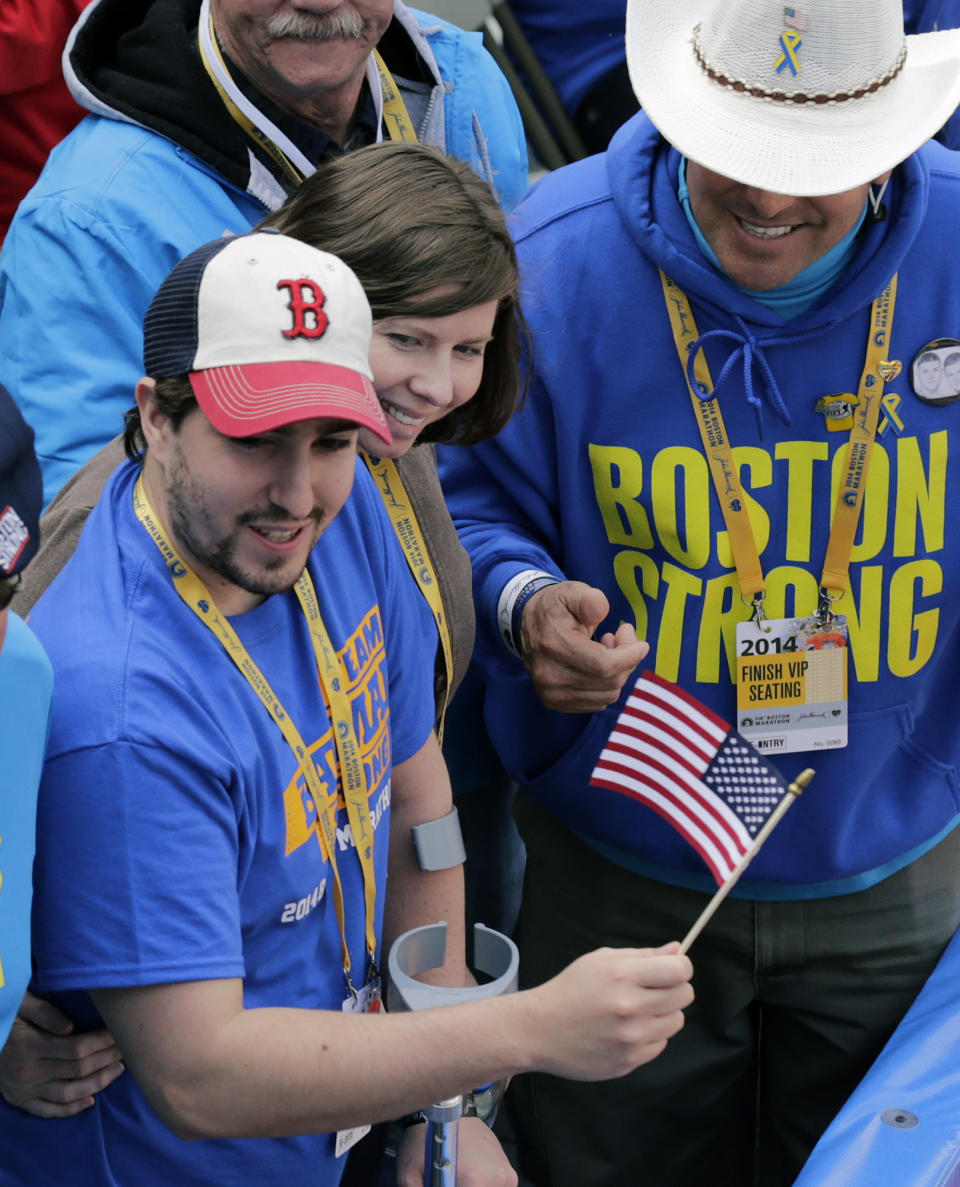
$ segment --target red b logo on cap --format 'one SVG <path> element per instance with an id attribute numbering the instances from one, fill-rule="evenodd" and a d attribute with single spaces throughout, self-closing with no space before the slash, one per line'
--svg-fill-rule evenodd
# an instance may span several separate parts
<path id="1" fill-rule="evenodd" d="M 288 307 L 293 315 L 293 324 L 291 329 L 282 331 L 284 336 L 290 338 L 301 336 L 309 338 L 320 338 L 325 332 L 330 321 L 322 309 L 326 299 L 322 290 L 313 282 L 307 279 L 283 280 L 277 282 L 277 289 L 288 288 L 290 295 Z"/>

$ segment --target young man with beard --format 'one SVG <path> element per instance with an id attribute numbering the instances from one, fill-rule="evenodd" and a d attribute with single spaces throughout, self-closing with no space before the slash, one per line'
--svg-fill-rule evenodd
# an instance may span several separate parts
<path id="1" fill-rule="evenodd" d="M 527 187 L 526 147 L 520 117 L 506 81 L 482 46 L 480 37 L 389 0 L 92 0 L 71 35 L 63 64 L 72 95 L 90 114 L 56 151 L 14 219 L 0 261 L 0 375 L 35 431 L 46 504 L 69 477 L 119 430 L 141 367 L 142 315 L 164 276 L 188 251 L 225 232 L 245 232 L 282 203 L 303 177 L 328 157 L 389 137 L 415 137 L 467 162 L 496 189 L 504 205 L 512 206 Z M 29 996 L 17 1026 L 18 1053 L 3 1073 L 5 1094 L 32 1111 L 57 1117 L 89 1105 L 93 1094 L 120 1071 L 109 1034 L 69 1039 L 70 1021 Z"/>
<path id="2" fill-rule="evenodd" d="M 370 377 L 371 312 L 356 277 L 337 258 L 274 232 L 208 243 L 176 266 L 147 310 L 144 335 L 145 368 L 126 437 L 133 457 L 112 476 L 68 564 L 36 605 L 31 622 L 50 652 L 59 687 L 41 793 L 35 885 L 35 986 L 84 1026 L 108 1025 L 129 1067 L 87 1110 L 59 1122 L 56 1143 L 49 1122 L 0 1105 L 0 1182 L 71 1182 L 86 1187 L 169 1181 L 188 1187 L 332 1187 L 340 1181 L 345 1152 L 369 1125 L 533 1067 L 592 1078 L 619 1074 L 661 1052 L 691 999 L 689 962 L 673 950 L 598 952 L 532 992 L 418 1013 L 383 1013 L 379 970 L 392 938 L 414 926 L 448 920 L 448 955 L 440 983 L 465 984 L 462 869 L 421 869 L 410 830 L 448 815 L 452 797 L 435 734 L 432 656 L 422 642 L 434 630 L 372 481 L 355 457 L 359 427 L 390 438 Z M 516 1182 L 505 1157 L 482 1150 L 482 1167 L 469 1169 L 469 1181 L 488 1187 Z M 406 1140 L 424 1142 L 422 1125 Z"/>

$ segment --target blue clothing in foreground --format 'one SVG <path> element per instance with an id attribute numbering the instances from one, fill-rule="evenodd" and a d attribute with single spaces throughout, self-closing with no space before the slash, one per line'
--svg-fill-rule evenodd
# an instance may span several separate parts
<path id="1" fill-rule="evenodd" d="M 870 305 L 896 271 L 900 282 L 888 355 L 904 367 L 888 385 L 851 567 L 852 590 L 834 608 L 850 622 L 850 741 L 846 749 L 774 760 L 787 777 L 815 765 L 817 778 L 760 852 L 734 893 L 747 898 L 812 898 L 866 888 L 928 849 L 960 820 L 960 740 L 954 708 L 960 646 L 960 518 L 947 512 L 960 496 L 960 403 L 930 406 L 910 389 L 911 360 L 931 339 L 960 335 L 960 275 L 948 262 L 960 244 L 960 165 L 953 153 L 931 142 L 896 170 L 886 198 L 892 216 L 863 226 L 861 248 L 842 279 L 813 308 L 790 322 L 733 288 L 702 256 L 676 197 L 678 158 L 641 113 L 616 134 L 608 153 L 548 175 L 517 210 L 514 225 L 525 280 L 524 309 L 532 328 L 534 369 L 527 403 L 495 441 L 467 450 L 443 449 L 441 471 L 452 514 L 474 566 L 479 656 L 488 677 L 486 715 L 490 735 L 511 775 L 571 827 L 616 860 L 653 878 L 708 890 L 714 886 L 695 853 L 666 822 L 622 797 L 586 785 L 619 707 L 591 716 L 558 714 L 542 707 L 525 672 L 497 635 L 497 598 L 516 572 L 537 568 L 604 589 L 612 610 L 597 634 L 630 620 L 651 644 L 650 665 L 731 721 L 736 720 L 732 667 L 736 623 L 750 615 L 740 599 L 730 548 L 672 337 L 657 269 L 662 268 L 690 297 L 713 378 L 739 352 L 717 393 L 751 510 L 767 586 L 768 616 L 814 613 L 833 500 L 848 433 L 831 433 L 815 402 L 828 393 L 856 392 L 865 357 Z M 771 368 L 790 419 L 782 422 L 757 364 L 752 379 L 761 399 L 760 415 L 745 398 L 744 361 L 760 351 Z"/>
<path id="2" fill-rule="evenodd" d="M 75 555 L 35 608 L 32 621 L 50 653 L 59 686 L 40 800 L 34 922 L 35 988 L 61 1005 L 85 1029 L 99 1022 L 87 989 L 242 977 L 245 1007 L 285 1006 L 338 1011 L 346 997 L 330 865 L 324 858 L 312 800 L 282 734 L 218 641 L 177 595 L 159 552 L 133 513 L 130 497 L 138 469 L 128 464 L 117 470 L 86 525 Z M 381 929 L 390 814 L 391 767 L 420 751 L 433 726 L 432 670 L 423 660 L 426 617 L 378 495 L 361 464 L 353 494 L 313 551 L 310 566 L 326 626 L 346 669 L 376 841 L 377 931 Z M 282 1139 L 182 1141 L 165 1128 L 128 1072 L 97 1097 L 95 1107 L 58 1123 L 55 1141 L 49 1123 L 0 1105 L 0 1185 L 68 1183 L 81 1187 L 132 1187 L 161 1182 L 190 1187 L 333 1187 L 342 1172 L 331 1134 Z M 294 594 L 276 595 L 231 622 L 300 730 L 327 787 L 335 790 L 334 743 L 305 623 Z M 363 888 L 351 832 L 342 805 L 338 815 L 338 863 L 344 886 L 349 947 L 358 984 L 365 971 Z"/>
<path id="3" fill-rule="evenodd" d="M 30 919 L 37 798 L 48 728 L 53 679 L 50 663 L 34 634 L 12 610 L 7 615 L 7 633 L 0 649 L 0 763 L 4 772 L 0 792 L 0 1047 L 6 1038 L 29 981 L 31 972 Z"/>
<path id="4" fill-rule="evenodd" d="M 960 1187 L 960 1150 L 957 1143 L 957 1067 L 960 1060 L 960 1014 L 957 1010 L 956 989 L 960 972 L 960 933 L 956 934 L 917 999 L 869 1071 L 814 1149 L 794 1187 L 872 1187 L 884 1183 L 924 1187 Z"/>
<path id="5" fill-rule="evenodd" d="M 143 313 L 161 281 L 178 260 L 196 247 L 227 232 L 244 232 L 285 200 L 284 185 L 270 170 L 271 158 L 256 155 L 225 110 L 196 52 L 197 0 L 93 0 L 68 62 L 67 77 L 77 101 L 93 112 L 53 153 L 43 174 L 17 210 L 0 257 L 0 376 L 35 431 L 46 502 L 93 453 L 122 430 L 122 414 L 132 405 L 134 386 L 142 374 L 141 343 Z M 505 79 L 483 47 L 480 37 L 398 3 L 383 49 L 421 141 L 465 160 L 495 186 L 504 205 L 511 208 L 527 188 L 526 144 L 519 114 Z"/>

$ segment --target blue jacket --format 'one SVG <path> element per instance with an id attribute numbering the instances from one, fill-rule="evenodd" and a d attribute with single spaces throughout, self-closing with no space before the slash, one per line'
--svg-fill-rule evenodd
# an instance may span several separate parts
<path id="1" fill-rule="evenodd" d="M 157 286 L 178 259 L 197 246 L 224 233 L 246 231 L 287 196 L 266 155 L 255 154 L 225 110 L 196 53 L 197 0 L 94 0 L 77 27 L 69 54 L 68 81 L 77 99 L 93 113 L 52 153 L 49 164 L 18 210 L 0 256 L 0 376 L 36 432 L 36 447 L 44 475 L 45 503 L 98 448 L 119 432 L 141 370 L 142 316 Z M 422 141 L 462 158 L 495 185 L 505 206 L 513 206 L 527 187 L 526 145 L 519 114 L 505 79 L 474 35 L 396 2 L 394 20 L 380 44 Z M 406 74 L 431 78 L 433 85 L 406 81 Z"/>
<path id="2" fill-rule="evenodd" d="M 960 336 L 960 273 L 953 262 L 960 243 L 960 157 L 932 142 L 897 168 L 888 193 L 889 220 L 864 223 L 858 253 L 840 280 L 810 311 L 789 322 L 732 287 L 699 251 L 677 198 L 678 158 L 640 113 L 616 133 L 609 152 L 550 174 L 514 213 L 532 341 L 533 381 L 526 404 L 495 441 L 468 450 L 444 449 L 441 470 L 450 508 L 474 567 L 479 657 L 487 677 L 486 715 L 491 737 L 509 771 L 581 835 L 615 850 L 620 861 L 661 879 L 709 889 L 711 884 L 696 853 L 657 814 L 586 784 L 618 708 L 593 716 L 556 714 L 541 706 L 524 671 L 497 636 L 497 599 L 511 576 L 536 567 L 602 588 L 612 612 L 597 634 L 629 620 L 652 645 L 648 664 L 732 722 L 736 720 L 732 670 L 735 624 L 750 613 L 741 603 L 728 543 L 667 317 L 658 267 L 688 294 L 701 335 L 720 330 L 704 347 L 714 380 L 743 343 L 764 356 L 785 402 L 789 424 L 778 417 L 756 361 L 752 365 L 761 416 L 745 399 L 744 352 L 738 354 L 717 393 L 751 510 L 767 584 L 769 617 L 813 613 L 829 530 L 832 492 L 848 433 L 830 433 L 815 403 L 828 393 L 855 392 L 864 363 L 871 301 L 900 273 L 889 358 L 902 361 L 876 442 L 851 571 L 852 590 L 835 608 L 850 617 L 850 745 L 825 754 L 787 754 L 776 763 L 788 778 L 810 764 L 817 777 L 748 869 L 738 893 L 755 897 L 811 897 L 860 889 L 905 864 L 937 840 L 960 819 L 960 738 L 955 709 L 960 649 L 960 516 L 946 511 L 960 502 L 960 402 L 933 407 L 910 389 L 910 362 L 931 339 Z"/>

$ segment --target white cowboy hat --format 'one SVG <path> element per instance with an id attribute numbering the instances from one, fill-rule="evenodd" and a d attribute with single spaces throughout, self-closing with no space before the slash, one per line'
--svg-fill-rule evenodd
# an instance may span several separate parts
<path id="1" fill-rule="evenodd" d="M 661 134 L 685 156 L 707 168 L 748 185 L 791 196 L 834 194 L 867 183 L 901 162 L 940 129 L 960 102 L 960 29 L 904 37 L 901 0 L 800 0 L 797 7 L 768 0 L 627 0 L 626 47 L 630 78 L 639 102 Z"/>

